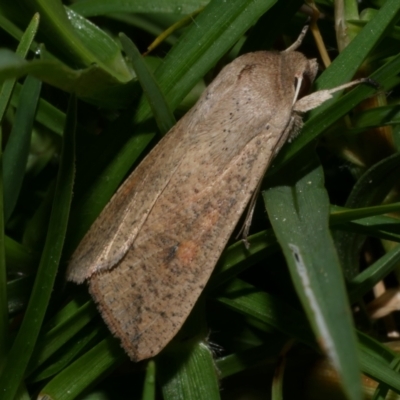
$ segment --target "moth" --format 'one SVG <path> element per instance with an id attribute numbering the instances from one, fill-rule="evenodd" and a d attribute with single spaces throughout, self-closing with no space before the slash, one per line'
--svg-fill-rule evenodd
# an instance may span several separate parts
<path id="1" fill-rule="evenodd" d="M 67 271 L 67 279 L 79 283 L 87 281 L 89 290 L 110 330 L 119 338 L 125 351 L 134 362 L 157 355 L 178 332 L 205 286 L 218 259 L 242 214 L 255 194 L 260 183 L 274 157 L 286 141 L 296 135 L 302 125 L 301 114 L 318 106 L 330 98 L 334 92 L 359 83 L 354 81 L 330 90 L 322 90 L 302 97 L 310 88 L 318 69 L 317 62 L 296 51 L 305 33 L 305 28 L 295 43 L 283 52 L 261 51 L 242 55 L 226 66 L 204 92 L 194 107 L 172 128 L 125 181 L 93 224 L 71 258 Z"/>

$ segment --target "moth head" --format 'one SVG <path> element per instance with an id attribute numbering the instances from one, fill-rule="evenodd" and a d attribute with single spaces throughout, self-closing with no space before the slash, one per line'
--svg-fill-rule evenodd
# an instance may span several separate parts
<path id="1" fill-rule="evenodd" d="M 295 96 L 294 103 L 299 98 L 303 97 L 309 93 L 318 70 L 318 64 L 316 59 L 306 59 L 306 62 L 304 64 L 304 68 L 302 71 L 298 71 L 295 75 L 295 88 L 297 95 Z"/>
<path id="2" fill-rule="evenodd" d="M 298 99 L 303 97 L 309 93 L 318 70 L 318 64 L 316 59 L 307 59 L 302 53 L 294 51 L 288 52 L 281 52 L 282 56 L 287 69 L 286 74 L 287 78 L 292 80 L 295 92 L 293 100 L 293 105 Z"/>

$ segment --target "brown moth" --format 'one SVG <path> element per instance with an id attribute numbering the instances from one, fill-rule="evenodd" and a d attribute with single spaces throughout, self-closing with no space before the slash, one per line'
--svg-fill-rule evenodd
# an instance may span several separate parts
<path id="1" fill-rule="evenodd" d="M 287 50 L 280 52 L 260 51 L 240 56 L 224 68 L 202 95 L 195 106 L 170 130 L 122 185 L 91 227 L 73 255 L 67 270 L 67 279 L 79 283 L 87 280 L 90 292 L 110 330 L 120 339 L 124 348 L 132 360 L 137 361 L 151 357 L 160 352 L 175 335 L 184 322 L 205 286 L 238 220 L 257 191 L 258 186 L 272 160 L 284 143 L 302 127 L 300 114 L 316 107 L 330 98 L 332 93 L 358 83 L 352 82 L 330 90 L 322 90 L 299 99 L 299 95 L 312 84 L 318 69 L 317 62 L 296 51 L 305 33 L 304 29 L 298 40 Z"/>

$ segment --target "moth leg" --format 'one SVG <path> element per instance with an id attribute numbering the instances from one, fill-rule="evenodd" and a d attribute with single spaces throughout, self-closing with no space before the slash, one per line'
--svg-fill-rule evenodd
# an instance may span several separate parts
<path id="1" fill-rule="evenodd" d="M 303 113 L 311 110 L 317 107 L 322 104 L 326 101 L 332 98 L 332 96 L 335 92 L 363 83 L 367 83 L 376 87 L 376 83 L 372 80 L 368 78 L 363 78 L 339 86 L 335 88 L 323 90 L 318 91 L 311 94 L 302 98 L 295 103 L 293 107 L 293 111 Z"/>
<path id="2" fill-rule="evenodd" d="M 254 213 L 254 211 L 257 199 L 260 192 L 262 181 L 263 180 L 260 180 L 253 194 L 252 195 L 249 205 L 248 204 L 245 220 L 239 232 L 236 237 L 237 240 L 241 235 L 242 239 L 242 241 L 245 246 L 245 247 L 248 251 L 250 244 L 247 239 L 252 221 Z"/>
<path id="3" fill-rule="evenodd" d="M 264 176 L 271 163 L 281 148 L 289 137 L 289 140 L 296 136 L 301 127 L 302 122 L 300 116 L 292 115 L 285 129 L 280 136 L 275 145 L 272 151 L 272 155 L 268 163 L 265 167 L 263 174 Z M 242 240 L 247 250 L 251 246 L 247 239 L 252 221 L 256 203 L 259 194 L 261 190 L 263 180 L 260 180 L 257 185 L 256 189 L 253 193 L 247 209 L 245 220 L 239 232 L 236 237 L 237 240 L 242 235 Z"/>

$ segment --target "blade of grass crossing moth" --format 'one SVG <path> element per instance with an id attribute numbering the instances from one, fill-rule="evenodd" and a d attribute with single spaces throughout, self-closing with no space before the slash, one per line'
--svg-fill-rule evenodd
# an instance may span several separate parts
<path id="1" fill-rule="evenodd" d="M 0 377 L 0 390 L 3 400 L 13 400 L 14 396 L 23 377 L 34 348 L 46 311 L 53 287 L 63 246 L 68 221 L 72 192 L 75 160 L 74 137 L 76 122 L 76 107 L 75 98 L 71 97 L 64 134 L 64 139 L 59 170 L 57 178 L 57 183 L 51 216 L 46 240 L 29 303 L 22 323 L 12 347 L 8 355 L 5 366 Z"/>
<path id="2" fill-rule="evenodd" d="M 281 177 L 282 184 L 262 192 L 270 220 L 287 262 L 294 285 L 318 342 L 340 376 L 345 393 L 350 400 L 362 399 L 362 390 L 355 335 L 340 264 L 328 226 L 329 214 L 329 200 L 324 185 L 323 171 L 316 161 L 315 156 L 308 154 L 308 158 L 314 161 L 300 177 Z"/>
<path id="3" fill-rule="evenodd" d="M 164 134 L 168 132 L 176 122 L 172 112 L 152 73 L 147 66 L 143 58 L 135 45 L 125 34 L 121 33 L 120 36 L 121 43 L 125 52 L 132 62 L 134 68 L 137 76 L 149 103 L 153 114 L 161 133 Z"/>
<path id="4" fill-rule="evenodd" d="M 274 4 L 277 0 L 234 0 L 229 2 L 214 1 L 210 2 L 202 13 L 196 18 L 194 23 L 180 39 L 176 46 L 170 51 L 159 69 L 157 69 L 154 75 L 172 110 L 174 110 L 191 89 L 217 62 L 258 18 Z M 90 180 L 90 189 L 77 207 L 73 219 L 80 218 L 79 232 L 74 232 L 78 242 L 109 200 L 128 171 L 154 137 L 154 133 L 141 131 L 138 129 L 133 137 L 127 141 L 124 146 L 107 166 L 102 170 L 101 174 Z M 150 108 L 147 101 L 143 99 L 135 115 L 134 119 L 138 124 L 148 119 L 150 114 Z"/>
<path id="5" fill-rule="evenodd" d="M 127 357 L 116 339 L 110 336 L 93 347 L 86 353 L 63 370 L 45 385 L 38 395 L 38 400 L 46 400 L 50 399 L 65 400 L 73 400 L 87 388 L 100 380 L 107 375 L 119 364 L 126 361 Z"/>
<path id="6" fill-rule="evenodd" d="M 3 174 L 4 196 L 4 219 L 7 222 L 13 211 L 15 206 L 21 189 L 27 163 L 31 140 L 32 129 L 35 118 L 36 110 L 41 88 L 41 82 L 35 78 L 27 76 L 25 80 L 21 92 L 20 101 L 15 115 L 14 122 L 9 139 L 5 148 L 3 158 Z"/>
<path id="7" fill-rule="evenodd" d="M 39 14 L 36 13 L 33 17 L 31 21 L 23 35 L 20 42 L 15 53 L 21 56 L 25 58 L 36 34 L 39 24 Z M 14 88 L 16 80 L 14 79 L 4 81 L 0 93 L 0 124 L 10 101 Z"/>
<path id="8" fill-rule="evenodd" d="M 142 400 L 155 400 L 156 389 L 155 385 L 156 381 L 156 365 L 154 361 L 155 360 L 150 360 L 147 365 L 142 397 Z"/>

